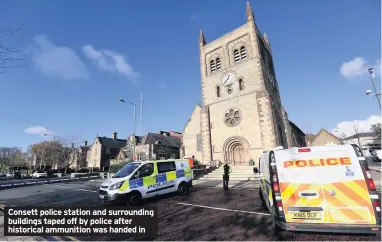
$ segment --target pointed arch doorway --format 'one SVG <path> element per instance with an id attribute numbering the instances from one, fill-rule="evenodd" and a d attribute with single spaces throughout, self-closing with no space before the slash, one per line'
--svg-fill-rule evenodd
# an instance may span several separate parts
<path id="1" fill-rule="evenodd" d="M 243 166 L 248 165 L 249 159 L 248 153 L 249 145 L 247 141 L 242 137 L 238 136 L 234 136 L 236 137 L 230 137 L 225 143 L 223 147 L 225 160 L 226 161 L 231 165 L 234 166 Z"/>

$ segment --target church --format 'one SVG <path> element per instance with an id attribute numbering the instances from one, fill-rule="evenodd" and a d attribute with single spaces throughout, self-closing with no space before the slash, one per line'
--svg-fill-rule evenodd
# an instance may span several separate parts
<path id="1" fill-rule="evenodd" d="M 201 29 L 199 39 L 201 85 L 203 105 L 197 103 L 182 133 L 181 156 L 193 156 L 203 164 L 213 161 L 227 162 L 234 166 L 247 166 L 251 160 L 257 162 L 263 151 L 272 149 L 278 146 L 289 147 L 301 147 L 306 146 L 304 132 L 288 119 L 287 113 L 282 105 L 278 83 L 273 64 L 271 45 L 266 35 L 262 35 L 256 24 L 253 12 L 248 1 L 246 11 L 246 23 L 234 30 L 212 41 L 207 42 Z"/>

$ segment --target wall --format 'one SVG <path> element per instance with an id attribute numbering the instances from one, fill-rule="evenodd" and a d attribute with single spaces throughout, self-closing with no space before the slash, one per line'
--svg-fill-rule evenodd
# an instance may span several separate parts
<path id="1" fill-rule="evenodd" d="M 182 136 L 182 144 L 184 147 L 184 154 L 181 155 L 184 156 L 190 156 L 194 155 L 196 160 L 201 160 L 202 158 L 202 153 L 201 151 L 197 151 L 197 135 L 202 133 L 201 132 L 200 126 L 201 122 L 200 119 L 201 107 L 197 104 L 190 118 L 183 131 Z"/>

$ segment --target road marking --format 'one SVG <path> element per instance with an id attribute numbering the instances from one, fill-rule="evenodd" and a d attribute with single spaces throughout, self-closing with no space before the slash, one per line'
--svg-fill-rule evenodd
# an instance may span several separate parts
<path id="1" fill-rule="evenodd" d="M 258 212 L 255 212 L 239 210 L 229 209 L 213 207 L 208 206 L 198 205 L 186 203 L 176 203 L 180 205 L 191 206 L 197 207 L 206 208 L 217 210 L 219 210 L 235 212 L 245 213 L 261 215 L 270 216 L 272 215 L 270 214 Z"/>
<path id="2" fill-rule="evenodd" d="M 91 192 L 98 192 L 96 191 L 90 190 L 78 188 L 72 188 L 67 186 L 61 185 L 57 185 L 55 186 L 62 187 L 63 187 L 71 189 L 84 191 Z"/>

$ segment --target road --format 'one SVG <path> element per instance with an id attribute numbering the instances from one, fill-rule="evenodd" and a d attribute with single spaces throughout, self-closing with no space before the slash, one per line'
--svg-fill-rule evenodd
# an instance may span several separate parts
<path id="1" fill-rule="evenodd" d="M 308 241 L 327 240 L 380 241 L 382 236 L 356 235 L 322 234 L 282 231 L 277 234 L 272 227 L 272 221 L 267 210 L 263 207 L 258 195 L 258 189 L 233 189 L 226 191 L 216 187 L 197 186 L 188 196 L 170 196 L 149 200 L 148 203 L 157 207 L 159 224 L 157 240 L 233 240 L 250 240 L 254 241 L 263 240 L 301 240 Z M 101 204 L 97 201 L 99 182 L 74 182 L 65 184 L 50 184 L 0 191 L 0 204 L 30 206 L 37 205 L 58 205 L 67 206 L 71 205 L 86 206 L 96 206 Z M 130 240 L 133 238 L 119 237 L 93 236 L 95 237 L 76 237 L 77 240 Z M 74 240 L 62 236 L 60 240 Z"/>

